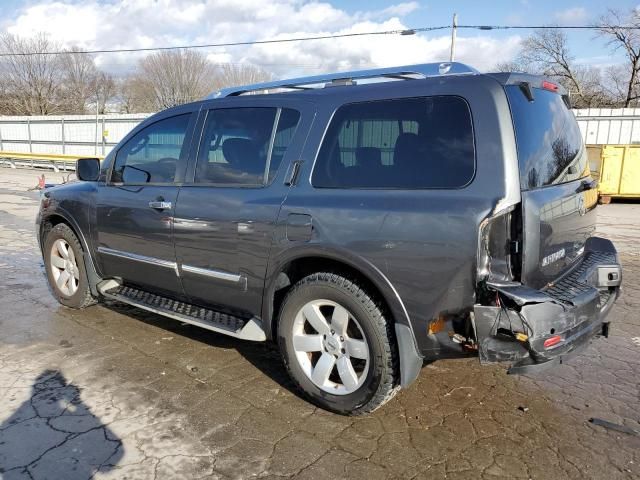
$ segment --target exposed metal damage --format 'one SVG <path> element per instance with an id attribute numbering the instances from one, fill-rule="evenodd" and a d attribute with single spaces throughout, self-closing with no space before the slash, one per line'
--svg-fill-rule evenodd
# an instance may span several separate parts
<path id="1" fill-rule="evenodd" d="M 605 317 L 619 293 L 622 274 L 613 243 L 605 239 L 593 237 L 586 242 L 584 256 L 574 267 L 556 281 L 539 290 L 528 287 L 519 282 L 490 280 L 483 283 L 484 302 L 475 305 L 472 319 L 478 343 L 479 356 L 481 363 L 512 362 L 510 373 L 522 373 L 547 367 L 563 361 L 563 357 L 586 346 L 594 336 L 608 333 L 608 324 Z"/>

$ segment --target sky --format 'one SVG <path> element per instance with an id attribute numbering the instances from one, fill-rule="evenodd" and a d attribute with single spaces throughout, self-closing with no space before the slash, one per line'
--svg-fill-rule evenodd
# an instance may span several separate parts
<path id="1" fill-rule="evenodd" d="M 0 32 L 29 37 L 39 32 L 46 32 L 52 41 L 63 47 L 77 46 L 87 49 L 133 48 L 241 41 L 358 32 L 392 30 L 450 24 L 453 12 L 457 12 L 459 24 L 531 25 L 536 24 L 578 25 L 592 23 L 609 8 L 628 10 L 639 7 L 638 2 L 615 0 L 600 1 L 588 0 L 563 1 L 559 0 L 458 0 L 438 1 L 414 0 L 391 2 L 378 0 L 356 1 L 330 0 L 0 0 Z M 442 61 L 448 60 L 451 34 L 448 30 L 407 36 L 375 36 L 244 47 L 213 48 L 202 50 L 213 63 L 253 63 L 271 72 L 277 77 L 314 74 L 330 71 Z M 459 30 L 455 59 L 487 72 L 497 63 L 511 60 L 517 54 L 520 42 L 530 33 L 525 30 L 489 31 Z M 624 61 L 621 52 L 612 52 L 603 40 L 590 31 L 568 31 L 570 48 L 578 63 L 603 66 Z M 117 75 L 131 73 L 142 54 L 98 54 L 95 61 L 102 69 Z"/>

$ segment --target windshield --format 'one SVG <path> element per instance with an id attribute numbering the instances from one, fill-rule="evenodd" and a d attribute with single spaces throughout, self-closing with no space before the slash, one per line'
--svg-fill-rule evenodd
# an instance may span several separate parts
<path id="1" fill-rule="evenodd" d="M 517 146 L 522 191 L 572 181 L 589 175 L 588 159 L 580 131 L 574 116 L 559 94 L 538 88 L 532 89 L 534 100 L 530 102 L 519 86 L 511 85 L 506 88 L 512 114 Z"/>

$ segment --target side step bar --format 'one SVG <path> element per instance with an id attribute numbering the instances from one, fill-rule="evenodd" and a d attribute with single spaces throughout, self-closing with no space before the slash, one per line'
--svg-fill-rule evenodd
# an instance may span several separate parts
<path id="1" fill-rule="evenodd" d="M 265 333 L 261 326 L 260 320 L 256 318 L 244 319 L 187 303 L 175 300 L 148 292 L 132 287 L 119 285 L 114 281 L 108 280 L 99 284 L 98 289 L 103 296 L 109 299 L 116 300 L 173 319 L 240 339 L 254 341 L 266 341 Z"/>

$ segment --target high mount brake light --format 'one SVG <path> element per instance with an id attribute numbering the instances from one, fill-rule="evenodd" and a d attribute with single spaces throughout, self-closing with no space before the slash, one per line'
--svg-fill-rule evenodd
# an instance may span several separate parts
<path id="1" fill-rule="evenodd" d="M 543 81 L 542 84 L 542 88 L 553 92 L 558 92 L 559 88 L 558 85 L 551 82 L 545 81 Z"/>

